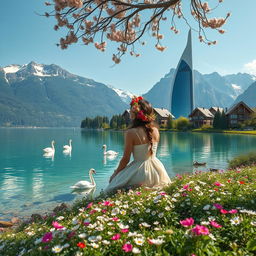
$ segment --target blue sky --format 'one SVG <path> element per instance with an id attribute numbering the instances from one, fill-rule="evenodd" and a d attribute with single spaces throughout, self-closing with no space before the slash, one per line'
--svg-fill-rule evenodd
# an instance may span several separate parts
<path id="1" fill-rule="evenodd" d="M 168 47 L 166 51 L 162 52 L 157 51 L 154 47 L 155 42 L 146 36 L 147 45 L 140 49 L 141 57 L 137 58 L 128 55 L 123 58 L 121 64 L 113 66 L 111 58 L 117 45 L 110 43 L 104 53 L 98 51 L 92 46 L 84 46 L 80 44 L 72 45 L 66 50 L 59 49 L 55 45 L 61 36 L 65 35 L 65 31 L 61 30 L 57 32 L 52 29 L 55 23 L 55 18 L 48 19 L 35 14 L 37 12 L 42 14 L 50 9 L 40 0 L 9 0 L 1 3 L 0 25 L 1 29 L 0 52 L 0 66 L 3 67 L 12 64 L 26 64 L 33 60 L 38 63 L 49 64 L 56 64 L 72 73 L 96 80 L 124 90 L 128 90 L 136 94 L 141 94 L 146 92 L 167 73 L 171 68 L 175 68 L 185 47 L 188 29 L 187 25 L 182 21 L 177 22 L 180 33 L 176 36 L 169 29 L 169 24 L 164 25 L 162 33 L 166 36 L 162 44 Z M 228 12 L 233 13 L 223 28 L 227 31 L 223 36 L 215 31 L 206 31 L 209 38 L 219 41 L 216 46 L 208 46 L 201 43 L 197 40 L 198 34 L 193 33 L 193 48 L 194 68 L 203 73 L 210 73 L 216 71 L 222 74 L 227 74 L 241 72 L 251 72 L 256 74 L 256 35 L 255 31 L 256 23 L 255 15 L 256 5 L 256 0 L 247 0 L 243 6 L 239 0 L 225 0 L 215 12 L 214 16 L 219 17 Z M 208 4 L 216 3 L 216 0 L 210 0 Z"/>

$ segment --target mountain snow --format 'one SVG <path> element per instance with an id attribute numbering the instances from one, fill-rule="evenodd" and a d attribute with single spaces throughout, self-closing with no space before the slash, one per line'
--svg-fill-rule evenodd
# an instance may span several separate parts
<path id="1" fill-rule="evenodd" d="M 135 94 L 130 93 L 132 92 L 122 90 L 120 89 L 115 88 L 111 86 L 107 86 L 116 92 L 123 102 L 127 103 L 128 104 L 130 103 L 131 99 L 134 95 Z"/>
<path id="2" fill-rule="evenodd" d="M 20 68 L 23 66 L 15 65 L 10 65 L 3 68 L 3 69 L 5 73 L 15 73 L 20 70 Z"/>

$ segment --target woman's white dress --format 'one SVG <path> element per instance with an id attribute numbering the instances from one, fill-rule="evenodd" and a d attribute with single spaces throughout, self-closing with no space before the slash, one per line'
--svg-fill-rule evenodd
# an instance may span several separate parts
<path id="1" fill-rule="evenodd" d="M 114 177 L 105 190 L 106 193 L 112 192 L 122 188 L 126 189 L 130 187 L 144 186 L 149 187 L 162 187 L 166 185 L 171 182 L 171 181 L 167 173 L 165 168 L 161 162 L 156 156 L 157 147 L 158 143 L 154 142 L 152 147 L 153 153 L 152 155 L 149 154 L 150 144 L 148 143 L 146 144 L 134 145 L 133 150 L 133 156 L 134 160 L 128 166 L 122 170 Z"/>

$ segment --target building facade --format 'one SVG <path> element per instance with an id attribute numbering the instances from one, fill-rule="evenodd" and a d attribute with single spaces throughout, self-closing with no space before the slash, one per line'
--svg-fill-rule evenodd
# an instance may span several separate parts
<path id="1" fill-rule="evenodd" d="M 255 113 L 254 112 L 254 110 L 252 109 L 242 101 L 232 106 L 226 113 L 226 114 L 228 121 L 228 125 L 230 128 L 234 128 L 239 126 L 239 123 L 241 123 L 250 118 L 251 114 Z"/>
<path id="2" fill-rule="evenodd" d="M 201 108 L 197 107 L 198 108 L 195 108 L 189 116 L 191 122 L 195 128 L 199 128 L 203 126 L 204 125 L 208 125 L 212 126 L 213 124 L 214 115 L 209 109 L 205 108 Z"/>
<path id="3" fill-rule="evenodd" d="M 171 89 L 170 102 L 171 104 L 170 111 L 177 119 L 181 116 L 188 117 L 191 112 L 193 111 L 194 107 L 194 86 L 193 71 L 192 52 L 191 29 L 188 35 L 188 39 L 186 47 L 178 64 Z"/>

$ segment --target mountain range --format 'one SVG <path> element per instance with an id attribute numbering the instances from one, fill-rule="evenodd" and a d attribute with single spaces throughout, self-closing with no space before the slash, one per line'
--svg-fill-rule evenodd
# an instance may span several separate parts
<path id="1" fill-rule="evenodd" d="M 222 76 L 216 72 L 209 74 L 202 74 L 194 69 L 194 93 L 195 107 L 200 107 L 209 108 L 213 106 L 216 106 L 224 108 L 229 108 L 234 102 L 237 97 L 238 96 L 244 93 L 247 88 L 255 82 L 256 78 L 255 76 L 244 73 L 235 74 Z M 170 109 L 170 93 L 173 80 L 175 73 L 175 69 L 171 69 L 169 72 L 146 93 L 143 96 L 148 100 L 155 106 L 162 108 Z M 247 97 L 245 96 L 243 101 L 247 102 Z M 255 100 L 256 103 L 256 96 L 254 96 Z"/>
<path id="2" fill-rule="evenodd" d="M 123 111 L 128 106 L 114 90 L 102 83 L 97 82 L 91 79 L 81 77 L 70 73 L 56 65 L 46 65 L 38 64 L 32 61 L 28 64 L 24 65 L 13 65 L 6 67 L 0 69 L 0 126 L 16 125 L 29 126 L 80 126 L 81 120 L 87 116 L 92 117 L 98 115 L 110 116 Z"/>
<path id="3" fill-rule="evenodd" d="M 79 126 L 82 119 L 98 115 L 111 117 L 112 115 L 122 113 L 129 105 L 130 100 L 133 94 L 103 83 L 96 82 L 95 80 L 72 74 L 58 66 L 53 64 L 46 65 L 30 62 L 29 64 L 21 65 L 11 65 L 6 67 L 0 68 L 0 126 L 34 126 L 57 127 L 63 126 L 74 127 Z M 256 102 L 256 80 L 254 76 L 244 73 L 222 76 L 216 72 L 209 74 L 202 74 L 196 70 L 194 71 L 195 91 L 195 106 L 210 108 L 211 106 L 230 107 L 234 102 L 242 100 L 254 107 Z M 162 78 L 146 93 L 142 95 L 156 107 L 169 108 L 170 91 L 173 78 L 175 74 L 175 69 L 172 69 Z"/>

